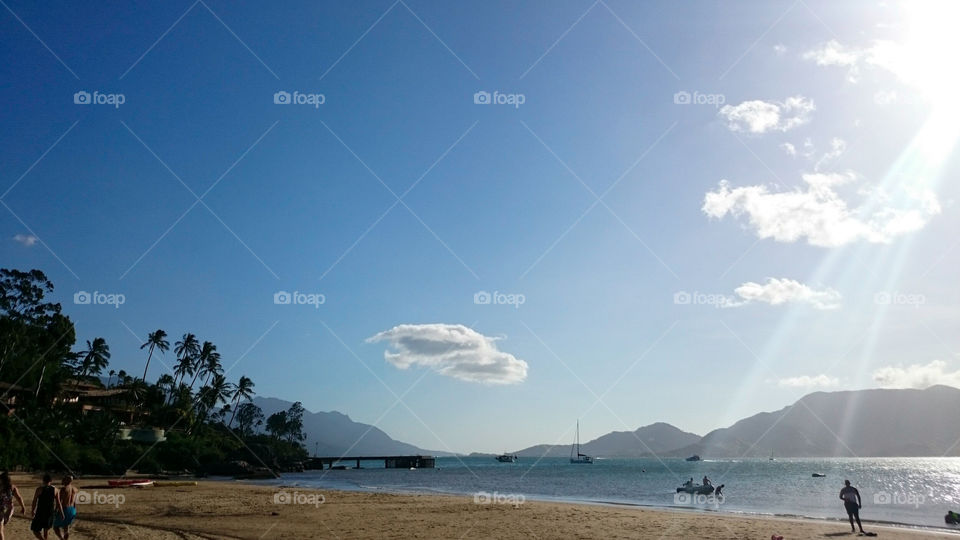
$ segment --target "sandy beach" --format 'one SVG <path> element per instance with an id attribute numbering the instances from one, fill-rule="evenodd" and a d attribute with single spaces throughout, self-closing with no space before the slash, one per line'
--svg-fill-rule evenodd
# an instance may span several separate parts
<path id="1" fill-rule="evenodd" d="M 80 539 L 184 539 L 421 538 L 425 539 L 514 538 L 598 538 L 611 539 L 642 538 L 767 539 L 774 533 L 790 539 L 853 537 L 845 523 L 763 517 L 746 517 L 689 512 L 527 501 L 522 504 L 476 504 L 471 497 L 457 496 L 379 494 L 255 486 L 231 482 L 202 481 L 195 487 L 103 488 L 105 481 L 85 479 L 76 483 L 90 503 L 78 505 L 79 519 L 70 537 Z M 959 537 L 948 533 L 901 529 L 864 523 L 866 529 L 877 532 L 881 538 L 901 540 Z M 28 519 L 18 514 L 6 529 L 8 539 L 31 538 Z M 28 506 L 38 479 L 21 475 L 15 479 Z"/>

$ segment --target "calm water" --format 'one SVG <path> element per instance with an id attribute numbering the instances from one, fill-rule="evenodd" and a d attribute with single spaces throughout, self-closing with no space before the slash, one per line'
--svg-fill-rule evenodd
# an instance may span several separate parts
<path id="1" fill-rule="evenodd" d="M 706 510 L 846 519 L 838 494 L 844 479 L 849 478 L 860 491 L 863 499 L 862 517 L 867 520 L 931 527 L 946 527 L 943 518 L 949 508 L 960 512 L 960 458 L 811 459 L 776 459 L 709 460 L 693 463 L 678 459 L 602 459 L 591 465 L 573 465 L 566 459 L 545 459 L 521 458 L 517 464 L 500 464 L 492 458 L 437 458 L 437 469 L 408 470 L 373 468 L 288 474 L 278 484 L 324 488 L 373 491 L 475 494 L 479 492 L 496 493 L 505 496 L 522 495 L 530 499 L 553 499 L 699 509 Z M 676 499 L 675 488 L 692 476 L 698 484 L 705 474 L 717 485 L 725 484 L 723 501 L 711 499 L 690 502 Z M 826 478 L 811 478 L 813 472 L 827 474 Z"/>

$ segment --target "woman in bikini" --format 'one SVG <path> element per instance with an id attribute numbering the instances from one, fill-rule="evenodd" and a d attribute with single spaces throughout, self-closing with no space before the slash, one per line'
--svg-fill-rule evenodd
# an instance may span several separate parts
<path id="1" fill-rule="evenodd" d="M 12 484 L 9 473 L 5 471 L 0 474 L 0 540 L 5 540 L 5 535 L 4 531 L 5 525 L 11 520 L 14 510 L 14 501 L 18 502 L 20 506 L 22 514 L 25 514 L 25 506 L 18 488 Z"/>

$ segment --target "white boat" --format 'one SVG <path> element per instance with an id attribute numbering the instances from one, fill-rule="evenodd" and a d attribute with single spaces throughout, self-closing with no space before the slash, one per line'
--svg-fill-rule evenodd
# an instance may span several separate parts
<path id="1" fill-rule="evenodd" d="M 592 464 L 595 458 L 580 452 L 579 433 L 579 421 L 577 421 L 576 436 L 575 443 L 571 450 L 570 463 L 577 464 Z"/>

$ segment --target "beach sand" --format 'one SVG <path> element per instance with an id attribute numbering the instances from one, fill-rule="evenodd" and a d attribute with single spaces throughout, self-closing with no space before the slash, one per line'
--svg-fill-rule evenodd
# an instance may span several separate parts
<path id="1" fill-rule="evenodd" d="M 640 538 L 769 539 L 774 532 L 786 540 L 824 538 L 853 538 L 846 523 L 763 517 L 743 517 L 709 513 L 528 501 L 519 505 L 474 503 L 473 498 L 461 496 L 382 494 L 254 486 L 233 482 L 201 481 L 197 487 L 162 487 L 111 489 L 100 488 L 106 481 L 84 479 L 76 482 L 94 503 L 78 505 L 79 520 L 72 529 L 71 539 L 206 539 L 401 538 L 446 539 L 513 538 L 615 539 Z M 960 538 L 960 535 L 885 527 L 865 524 L 865 528 L 891 540 Z M 28 520 L 18 514 L 6 528 L 6 539 L 31 539 Z M 14 479 L 23 494 L 28 507 L 38 479 L 21 475 Z M 285 505 L 274 502 L 278 498 L 291 501 Z"/>

